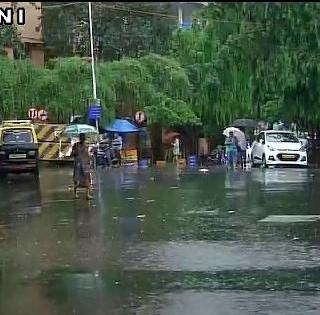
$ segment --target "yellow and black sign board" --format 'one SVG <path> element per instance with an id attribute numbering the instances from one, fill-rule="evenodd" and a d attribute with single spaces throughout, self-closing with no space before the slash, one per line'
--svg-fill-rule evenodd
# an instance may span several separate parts
<path id="1" fill-rule="evenodd" d="M 60 149 L 60 145 L 59 143 L 49 142 L 41 142 L 39 145 L 39 159 L 43 161 L 58 161 L 71 160 L 67 155 L 68 152 L 70 147 L 70 144 L 66 143 L 62 143 L 61 146 L 61 151 Z"/>
<path id="2" fill-rule="evenodd" d="M 60 137 L 60 133 L 66 125 L 60 124 L 47 124 L 35 123 L 34 126 L 38 141 L 39 145 L 39 157 L 40 161 L 73 161 L 68 155 L 71 145 L 70 140 L 66 137 Z"/>
<path id="3" fill-rule="evenodd" d="M 52 142 L 59 143 L 60 138 L 62 142 L 69 142 L 67 137 L 59 138 L 58 136 L 59 134 L 65 126 L 66 125 L 60 124 L 34 124 L 34 126 L 37 136 L 38 142 Z"/>

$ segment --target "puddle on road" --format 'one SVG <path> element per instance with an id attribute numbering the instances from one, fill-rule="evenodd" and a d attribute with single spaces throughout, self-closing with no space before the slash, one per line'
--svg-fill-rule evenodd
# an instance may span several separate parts
<path id="1" fill-rule="evenodd" d="M 21 194 L 0 185 L 0 237 L 8 235 L 0 244 L 0 312 L 6 315 L 17 315 L 17 310 L 24 310 L 25 314 L 98 315 L 108 312 L 116 314 L 208 314 L 208 310 L 220 309 L 229 315 L 255 313 L 266 310 L 273 311 L 280 305 L 278 315 L 286 307 L 294 314 L 312 313 L 312 307 L 318 307 L 317 293 L 320 288 L 320 255 L 319 238 L 310 227 L 301 227 L 295 224 L 285 227 L 270 228 L 259 225 L 258 220 L 273 215 L 297 214 L 302 215 L 320 214 L 318 206 L 318 181 L 311 190 L 309 171 L 300 172 L 269 170 L 253 170 L 249 172 L 226 173 L 222 170 L 211 170 L 204 176 L 197 170 L 183 170 L 178 175 L 172 170 L 155 171 L 151 169 L 129 171 L 119 169 L 99 174 L 99 192 L 96 196 L 94 208 L 82 200 L 74 202 L 71 191 L 66 195 L 61 195 L 54 185 L 65 185 L 70 175 L 61 171 L 57 174 L 53 171 L 47 176 L 45 169 L 41 177 L 41 188 L 27 184 L 18 188 Z M 44 205 L 45 209 L 40 216 L 31 216 L 17 224 L 12 199 L 24 206 L 18 212 L 31 212 L 35 204 Z M 291 292 L 299 289 L 300 297 Z M 314 300 L 309 299 L 313 292 Z"/>
<path id="2" fill-rule="evenodd" d="M 190 241 L 188 242 L 174 242 L 140 243 L 129 247 L 122 255 L 121 262 L 125 270 L 180 271 L 207 271 L 240 270 L 278 268 L 298 268 L 302 266 L 312 268 L 320 265 L 320 249 L 310 248 L 305 247 L 305 244 L 291 243 L 271 243 L 262 242 L 245 244 L 240 242 L 226 242 Z"/>
<path id="3" fill-rule="evenodd" d="M 289 223 L 287 224 L 298 223 L 312 223 L 316 222 L 320 223 L 320 215 L 271 215 L 267 217 L 260 220 L 259 219 L 259 223 L 269 223 L 281 224 Z"/>

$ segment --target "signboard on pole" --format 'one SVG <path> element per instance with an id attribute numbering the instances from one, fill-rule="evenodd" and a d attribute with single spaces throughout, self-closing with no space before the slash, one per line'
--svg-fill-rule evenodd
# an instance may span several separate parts
<path id="1" fill-rule="evenodd" d="M 37 117 L 41 122 L 43 122 L 47 120 L 47 113 L 44 109 L 40 109 L 38 112 Z"/>
<path id="2" fill-rule="evenodd" d="M 145 121 L 146 117 L 145 113 L 142 111 L 137 111 L 135 114 L 135 119 L 136 123 L 141 124 Z"/>
<path id="3" fill-rule="evenodd" d="M 97 105 L 92 105 L 88 107 L 88 118 L 91 120 L 97 120 L 101 118 L 102 113 L 101 106 Z"/>
<path id="4" fill-rule="evenodd" d="M 38 112 L 36 108 L 30 108 L 28 111 L 28 115 L 29 119 L 33 120 L 37 118 L 38 114 Z"/>
<path id="5" fill-rule="evenodd" d="M 28 111 L 28 118 L 32 120 L 33 121 L 39 121 L 43 122 L 47 120 L 48 116 L 47 111 L 43 109 L 39 109 L 39 110 L 36 108 L 30 108 Z"/>

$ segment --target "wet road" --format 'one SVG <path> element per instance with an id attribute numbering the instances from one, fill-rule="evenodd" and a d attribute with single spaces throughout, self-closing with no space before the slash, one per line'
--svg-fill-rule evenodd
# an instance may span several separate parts
<path id="1" fill-rule="evenodd" d="M 73 200 L 69 187 L 72 177 L 71 168 L 42 168 L 38 182 L 29 176 L 11 177 L 7 183 L 0 183 L 0 315 L 45 315 L 160 314 L 234 315 L 251 314 L 320 314 L 320 231 L 318 223 L 263 224 L 258 221 L 269 215 L 308 214 L 320 214 L 318 191 L 320 186 L 319 171 L 302 169 L 276 169 L 227 172 L 218 168 L 205 173 L 194 170 L 117 169 L 98 172 L 96 179 L 94 201 Z"/>

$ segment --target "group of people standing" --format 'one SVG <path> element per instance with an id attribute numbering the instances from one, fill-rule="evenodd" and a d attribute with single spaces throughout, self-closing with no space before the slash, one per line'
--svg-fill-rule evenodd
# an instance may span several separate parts
<path id="1" fill-rule="evenodd" d="M 101 139 L 99 143 L 99 148 L 98 155 L 100 152 L 103 156 L 103 165 L 111 167 L 112 165 L 112 161 L 116 159 L 119 166 L 120 164 L 121 166 L 121 151 L 123 147 L 123 143 L 122 138 L 119 134 L 115 133 L 114 137 L 111 141 L 107 134 L 103 134 Z"/>
<path id="2" fill-rule="evenodd" d="M 226 153 L 227 159 L 227 164 L 229 168 L 231 167 L 236 168 L 238 164 L 241 168 L 245 168 L 246 162 L 246 155 L 247 145 L 238 141 L 237 137 L 235 137 L 233 132 L 231 130 L 228 137 L 226 137 L 225 142 Z"/>

